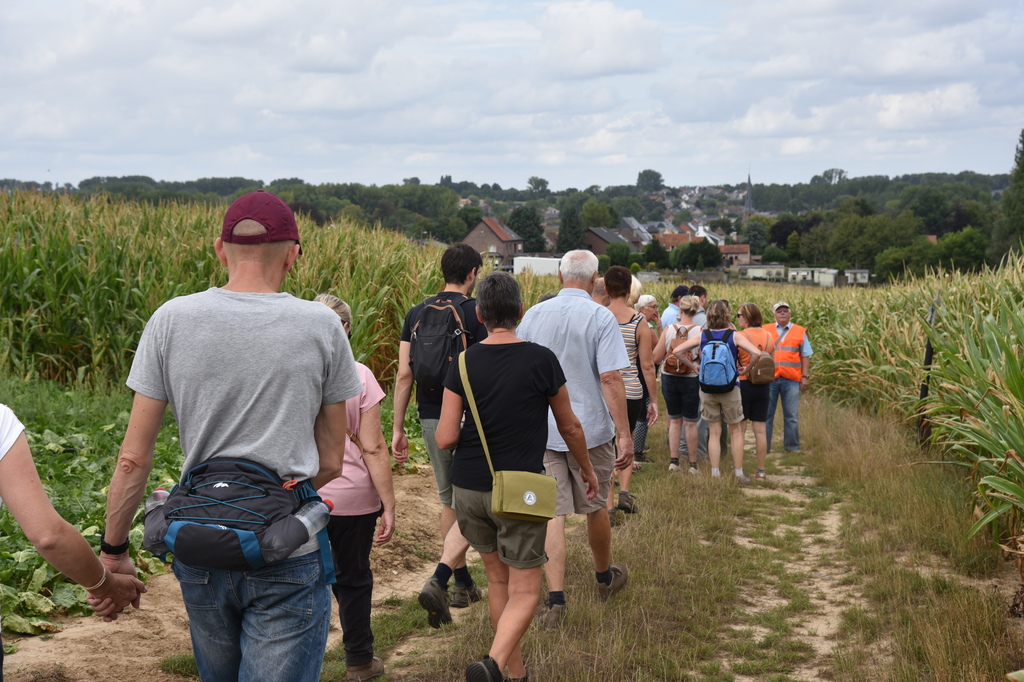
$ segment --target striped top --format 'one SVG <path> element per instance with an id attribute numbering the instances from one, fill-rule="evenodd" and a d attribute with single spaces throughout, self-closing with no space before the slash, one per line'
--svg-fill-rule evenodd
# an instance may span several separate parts
<path id="1" fill-rule="evenodd" d="M 629 367 L 620 371 L 625 386 L 626 400 L 641 400 L 643 396 L 643 388 L 639 378 L 638 364 L 637 331 L 637 326 L 644 317 L 639 314 L 626 323 L 619 323 L 619 327 L 626 349 L 629 360 Z"/>

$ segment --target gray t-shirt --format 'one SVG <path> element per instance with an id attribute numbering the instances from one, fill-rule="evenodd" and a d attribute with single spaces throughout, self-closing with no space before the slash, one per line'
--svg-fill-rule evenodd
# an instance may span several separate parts
<path id="1" fill-rule="evenodd" d="M 282 479 L 311 479 L 319 470 L 319 459 L 313 432 L 313 423 L 322 405 L 338 403 L 358 395 L 362 389 L 346 334 L 336 313 L 322 304 L 298 299 L 286 293 L 237 293 L 213 287 L 204 292 L 176 298 L 160 306 L 146 325 L 126 384 L 140 394 L 169 403 L 177 419 L 184 458 L 183 472 L 211 457 L 245 458 L 272 468 Z"/>

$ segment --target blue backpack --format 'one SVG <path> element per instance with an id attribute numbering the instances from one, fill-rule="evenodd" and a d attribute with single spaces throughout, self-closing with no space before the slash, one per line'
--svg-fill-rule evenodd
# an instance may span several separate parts
<path id="1" fill-rule="evenodd" d="M 738 376 L 737 369 L 737 358 L 732 345 L 733 330 L 724 330 L 724 334 L 719 338 L 713 336 L 711 330 L 704 330 L 700 364 L 698 376 L 700 390 L 706 393 L 727 393 L 735 387 Z"/>

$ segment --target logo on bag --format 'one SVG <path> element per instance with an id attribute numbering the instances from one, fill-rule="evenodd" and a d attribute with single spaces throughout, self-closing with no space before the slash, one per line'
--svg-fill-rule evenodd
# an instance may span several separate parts
<path id="1" fill-rule="evenodd" d="M 535 505 L 537 501 L 537 495 L 532 491 L 527 490 L 523 496 L 523 500 L 526 505 L 531 506 Z"/>
<path id="2" fill-rule="evenodd" d="M 220 482 L 213 485 L 214 488 L 225 488 L 229 487 L 229 484 L 222 482 Z"/>

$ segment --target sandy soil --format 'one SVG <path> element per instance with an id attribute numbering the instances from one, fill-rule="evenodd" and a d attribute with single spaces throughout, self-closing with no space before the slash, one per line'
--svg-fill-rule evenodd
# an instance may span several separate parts
<path id="1" fill-rule="evenodd" d="M 191 652 L 187 618 L 176 579 L 169 573 L 149 579 L 149 591 L 143 598 L 140 609 L 127 611 L 114 623 L 105 623 L 97 618 L 70 618 L 63 623 L 63 631 L 55 635 L 17 639 L 5 636 L 5 644 L 17 643 L 19 650 L 4 657 L 4 675 L 8 682 L 78 681 L 137 682 L 180 682 L 182 678 L 162 672 L 159 667 L 160 660 L 168 656 Z M 374 598 L 376 604 L 394 595 L 409 597 L 417 594 L 433 569 L 433 563 L 416 556 L 440 556 L 438 526 L 440 509 L 433 475 L 429 467 L 423 467 L 420 472 L 395 477 L 397 505 L 396 533 L 390 544 L 373 550 L 371 557 L 375 578 Z M 336 608 L 333 612 L 329 646 L 341 640 Z"/>

